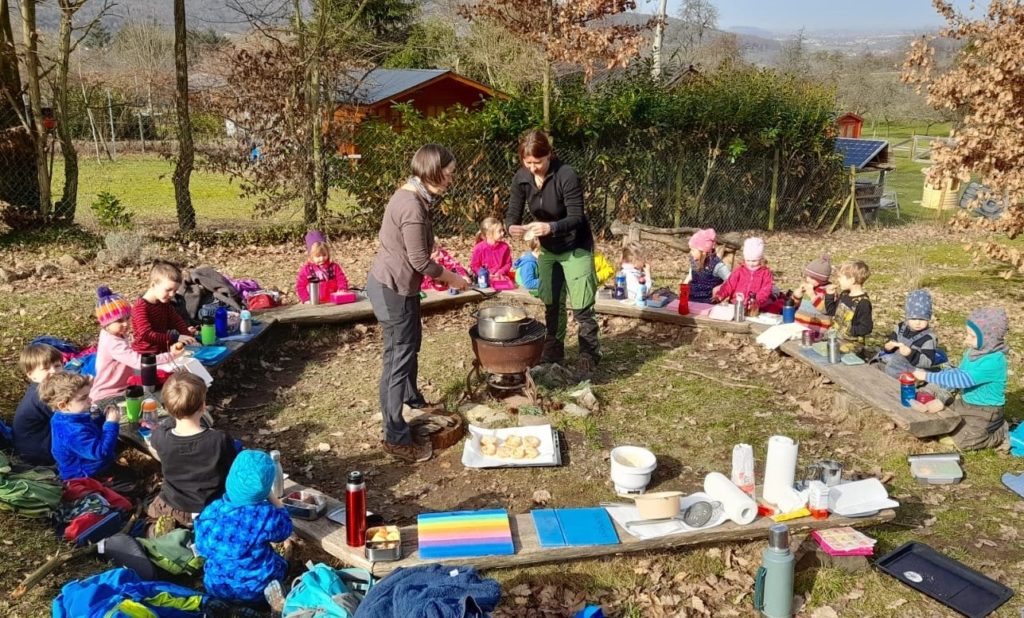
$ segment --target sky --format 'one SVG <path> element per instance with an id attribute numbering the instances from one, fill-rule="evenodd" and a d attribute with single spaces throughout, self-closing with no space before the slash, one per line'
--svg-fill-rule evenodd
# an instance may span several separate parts
<path id="1" fill-rule="evenodd" d="M 809 30 L 828 30 L 883 31 L 930 29 L 942 25 L 943 21 L 936 12 L 930 0 L 859 0 L 855 3 L 837 2 L 833 0 L 711 0 L 719 12 L 719 28 L 726 29 L 737 27 L 754 27 L 781 32 L 794 32 L 802 28 Z M 638 0 L 638 10 L 649 13 L 657 12 L 658 0 Z M 676 15 L 684 0 L 668 0 L 669 14 Z M 952 0 L 959 9 L 967 10 L 970 0 Z M 983 6 L 988 3 L 978 0 L 977 4 Z"/>

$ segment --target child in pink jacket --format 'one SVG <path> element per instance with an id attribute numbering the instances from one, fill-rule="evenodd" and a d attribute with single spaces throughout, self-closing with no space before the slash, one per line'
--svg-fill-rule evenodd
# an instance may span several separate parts
<path id="1" fill-rule="evenodd" d="M 123 397 L 125 389 L 141 364 L 141 354 L 132 350 L 129 338 L 131 327 L 131 305 L 119 295 L 113 292 L 106 286 L 100 286 L 97 291 L 96 316 L 101 326 L 96 359 L 96 375 L 92 383 L 89 395 L 90 400 L 102 409 L 106 404 Z M 172 346 L 170 352 L 156 355 L 157 364 L 165 364 L 183 354 L 184 347 Z"/>
<path id="2" fill-rule="evenodd" d="M 349 290 L 349 283 L 343 270 L 338 263 L 331 261 L 330 248 L 321 232 L 313 230 L 307 233 L 305 237 L 305 243 L 307 251 L 307 260 L 297 274 L 296 283 L 296 292 L 301 302 L 305 304 L 309 302 L 308 284 L 310 279 L 314 278 L 320 281 L 319 288 L 320 302 L 325 303 L 329 301 L 332 293 Z"/>
<path id="3" fill-rule="evenodd" d="M 741 294 L 748 311 L 757 306 L 757 311 L 778 313 L 782 310 L 774 292 L 773 274 L 764 262 L 764 242 L 761 238 L 753 237 L 745 240 L 743 247 L 744 263 L 734 270 L 723 284 L 713 291 L 713 302 L 734 302 Z"/>
<path id="4" fill-rule="evenodd" d="M 482 221 L 478 242 L 474 247 L 471 259 L 471 270 L 474 275 L 479 272 L 480 266 L 486 266 L 491 279 L 508 279 L 512 266 L 512 258 L 510 246 L 502 240 L 505 231 L 502 223 L 493 217 L 488 217 Z"/>

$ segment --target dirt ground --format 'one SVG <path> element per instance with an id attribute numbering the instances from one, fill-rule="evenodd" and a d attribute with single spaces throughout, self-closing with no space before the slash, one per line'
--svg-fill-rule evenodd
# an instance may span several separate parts
<path id="1" fill-rule="evenodd" d="M 367 475 L 368 505 L 392 523 L 409 523 L 422 511 L 500 507 L 521 513 L 537 506 L 584 506 L 615 498 L 608 475 L 610 448 L 624 443 L 643 444 L 659 455 L 652 489 L 696 490 L 708 471 L 729 471 L 732 444 L 750 442 L 761 462 L 768 436 L 779 433 L 799 439 L 802 462 L 827 457 L 842 460 L 850 477 L 878 476 L 901 504 L 895 523 L 869 530 L 882 554 L 910 540 L 921 540 L 1015 589 L 1024 584 L 1024 546 L 1019 535 L 1024 503 L 1000 486 L 999 475 L 1023 467 L 1011 455 L 987 452 L 965 456 L 966 481 L 953 486 L 919 486 L 910 478 L 906 455 L 946 450 L 936 442 L 914 440 L 882 415 L 834 404 L 835 388 L 796 362 L 760 349 L 743 337 L 602 317 L 601 328 L 604 359 L 593 381 L 601 410 L 584 419 L 557 412 L 549 416 L 567 442 L 568 463 L 560 468 L 469 470 L 461 466 L 461 444 L 416 467 L 400 464 L 381 454 L 377 383 L 380 373 L 380 331 L 374 323 L 312 328 L 283 328 L 220 373 L 209 397 L 219 424 L 251 447 L 282 450 L 284 466 L 298 481 L 340 496 L 347 471 L 359 469 Z M 601 603 L 609 616 L 750 616 L 752 582 L 764 543 L 753 542 L 487 573 L 502 582 L 504 598 L 496 617 L 569 616 L 585 603 Z M 997 267 L 973 265 L 959 238 L 941 228 L 923 226 L 852 233 L 826 239 L 816 234 L 779 234 L 767 237 L 767 257 L 783 288 L 797 286 L 803 264 L 825 251 L 838 261 L 854 254 L 868 260 L 874 273 L 867 286 L 876 307 L 876 336 L 900 319 L 905 292 L 924 284 L 934 291 L 939 339 L 958 357 L 963 317 L 976 305 L 995 302 L 1011 309 L 1012 344 L 1021 342 L 1020 280 L 1005 281 Z M 8 323 L 0 340 L 5 363 L 0 392 L 5 411 L 12 410 L 24 389 L 11 362 L 24 342 L 44 332 L 83 341 L 96 330 L 90 318 L 95 286 L 105 282 L 128 296 L 144 289 L 143 269 L 108 269 L 90 262 L 45 280 L 8 283 L 0 308 Z M 875 571 L 803 570 L 796 581 L 801 616 L 944 616 L 950 611 Z M 473 357 L 468 336 L 471 307 L 426 316 L 420 383 L 429 400 L 457 401 Z M 301 247 L 203 247 L 164 247 L 187 264 L 214 264 L 234 276 L 250 276 L 288 290 L 301 258 Z M 0 564 L 0 589 L 8 589 L 61 545 L 43 526 L 0 514 L 10 558 Z M 105 568 L 88 559 L 63 570 L 14 605 L 0 599 L 0 609 L 10 616 L 41 616 L 62 583 Z M 357 285 L 363 281 L 374 249 L 371 241 L 341 242 L 337 257 Z M 0 251 L 0 265 L 57 260 L 70 246 L 14 246 Z M 658 250 L 652 262 L 658 285 L 674 286 L 682 269 L 682 254 Z M 1019 377 L 1010 378 L 1008 417 L 1024 416 Z M 315 547 L 303 546 L 300 559 L 327 560 Z M 1021 602 L 1012 600 L 997 615 L 1016 616 Z M 568 400 L 565 387 L 544 391 L 554 401 Z M 451 241 L 448 248 L 468 257 L 468 242 Z M 614 244 L 602 246 L 612 258 Z"/>

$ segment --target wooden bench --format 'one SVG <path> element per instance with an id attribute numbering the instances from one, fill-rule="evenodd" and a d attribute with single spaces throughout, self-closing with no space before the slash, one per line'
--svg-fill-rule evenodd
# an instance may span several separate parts
<path id="1" fill-rule="evenodd" d="M 480 569 L 511 568 L 540 564 L 611 556 L 646 551 L 658 551 L 714 543 L 727 543 L 766 539 L 768 528 L 775 522 L 769 518 L 759 518 L 749 525 L 741 526 L 729 521 L 715 528 L 643 540 L 637 539 L 614 523 L 621 544 L 577 547 L 546 548 L 540 547 L 532 517 L 529 513 L 509 516 L 516 553 L 512 555 L 436 560 L 423 560 L 419 558 L 417 529 L 415 525 L 401 527 L 403 559 L 391 562 L 371 562 L 365 558 L 362 547 L 355 548 L 348 546 L 344 527 L 324 517 L 313 520 L 292 519 L 297 534 L 348 565 L 365 568 L 376 576 L 383 576 L 400 567 L 408 567 L 431 563 L 469 564 Z M 895 518 L 894 510 L 884 510 L 873 516 L 861 518 L 846 518 L 834 515 L 822 521 L 807 517 L 786 522 L 793 534 L 842 526 L 867 527 L 888 522 Z M 317 493 L 322 492 L 287 481 L 286 492 L 301 490 Z M 328 500 L 327 512 L 345 505 L 332 497 L 323 494 Z"/>
<path id="2" fill-rule="evenodd" d="M 319 324 L 340 324 L 375 318 L 370 301 L 364 297 L 356 302 L 342 305 L 328 304 L 313 305 L 305 304 L 289 305 L 261 312 L 260 317 L 267 316 L 273 319 L 276 323 L 312 325 Z M 471 290 L 455 295 L 430 289 L 421 302 L 421 309 L 425 311 L 443 310 L 482 300 L 484 296 Z"/>

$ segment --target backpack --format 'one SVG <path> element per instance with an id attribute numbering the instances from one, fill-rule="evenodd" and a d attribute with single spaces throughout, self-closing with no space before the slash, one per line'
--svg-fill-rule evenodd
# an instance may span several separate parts
<path id="1" fill-rule="evenodd" d="M 254 311 L 268 309 L 275 307 L 280 306 L 280 301 L 279 294 L 273 291 L 261 290 L 251 294 L 248 299 L 247 306 L 250 311 Z"/>
<path id="2" fill-rule="evenodd" d="M 0 510 L 7 511 L 29 518 L 49 518 L 60 503 L 62 487 L 54 472 L 45 468 L 33 469 L 22 472 L 12 473 L 7 457 L 0 452 Z"/>
<path id="3" fill-rule="evenodd" d="M 162 569 L 174 575 L 194 575 L 202 569 L 205 560 L 194 553 L 193 531 L 182 528 L 178 528 L 160 537 L 139 539 L 139 542 L 146 552 L 151 562 Z"/>
<path id="4" fill-rule="evenodd" d="M 356 568 L 337 570 L 323 563 L 313 564 L 307 562 L 307 571 L 295 580 L 290 591 L 285 600 L 281 618 L 352 618 L 355 614 L 357 607 L 374 583 L 372 575 L 366 569 Z"/>

